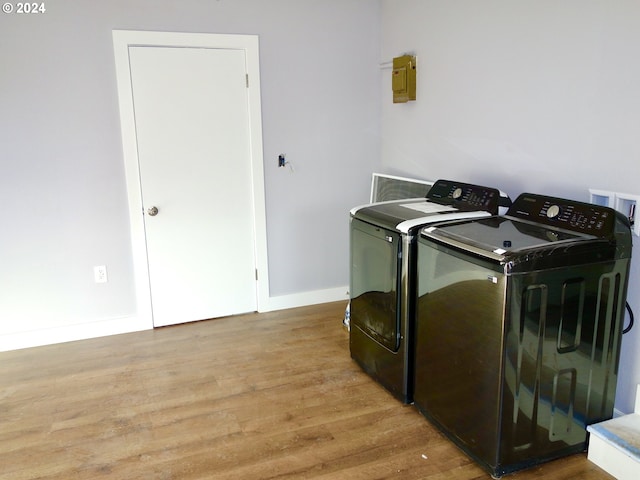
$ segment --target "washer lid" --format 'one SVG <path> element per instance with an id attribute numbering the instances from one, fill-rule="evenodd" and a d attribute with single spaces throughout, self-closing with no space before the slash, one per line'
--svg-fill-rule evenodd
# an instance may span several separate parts
<path id="1" fill-rule="evenodd" d="M 449 223 L 439 226 L 425 227 L 421 229 L 419 243 L 433 243 L 446 246 L 451 253 L 458 252 L 471 258 L 480 258 L 495 264 L 497 269 L 507 274 L 528 272 L 613 261 L 628 257 L 628 248 L 617 244 L 611 239 L 578 232 L 574 232 L 507 217 L 493 216 L 485 219 L 471 220 Z"/>
<path id="2" fill-rule="evenodd" d="M 460 222 L 439 227 L 427 227 L 422 230 L 423 236 L 435 239 L 458 246 L 464 249 L 483 252 L 493 258 L 503 258 L 506 254 L 556 246 L 564 243 L 597 239 L 592 235 L 571 232 L 506 217 L 494 216 L 474 221 Z"/>

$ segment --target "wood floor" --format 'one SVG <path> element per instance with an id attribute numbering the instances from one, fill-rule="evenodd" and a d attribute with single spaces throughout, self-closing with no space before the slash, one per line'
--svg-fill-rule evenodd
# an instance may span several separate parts
<path id="1" fill-rule="evenodd" d="M 367 479 L 483 479 L 491 478 L 439 433 L 412 407 L 402 405 L 361 371 L 349 357 L 348 334 L 341 324 L 345 305 L 341 302 L 264 314 L 251 314 L 142 332 L 11 352 L 0 353 L 0 480 L 143 479 Z M 504 477 L 510 479 L 613 479 L 586 459 L 583 453 Z"/>

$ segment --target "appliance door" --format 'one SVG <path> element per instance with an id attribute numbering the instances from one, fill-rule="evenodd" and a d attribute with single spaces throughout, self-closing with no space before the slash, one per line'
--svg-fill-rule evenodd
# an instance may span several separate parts
<path id="1" fill-rule="evenodd" d="M 428 241 L 421 239 L 418 243 L 418 291 L 416 329 L 414 402 L 420 411 L 469 454 L 488 467 L 496 464 L 500 435 L 500 404 L 503 369 L 504 316 L 507 279 L 500 266 Z"/>
<path id="2" fill-rule="evenodd" d="M 398 233 L 353 218 L 351 222 L 351 253 L 350 292 L 351 300 L 350 313 L 351 328 L 357 328 L 389 350 L 395 352 L 399 349 L 401 336 L 399 315 L 398 274 L 401 259 L 400 251 L 401 239 Z"/>

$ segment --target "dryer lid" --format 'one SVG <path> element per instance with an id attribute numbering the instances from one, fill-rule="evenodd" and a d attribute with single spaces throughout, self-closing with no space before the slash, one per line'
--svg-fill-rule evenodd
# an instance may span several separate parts
<path id="1" fill-rule="evenodd" d="M 376 203 L 357 207 L 351 210 L 351 216 L 367 222 L 404 233 L 411 229 L 432 223 L 446 221 L 456 218 L 474 218 L 476 214 L 451 217 L 458 212 L 488 212 L 488 214 L 497 214 L 506 201 L 510 203 L 509 199 L 497 189 L 454 181 L 440 179 L 436 181 L 427 194 L 426 198 L 398 200 Z"/>

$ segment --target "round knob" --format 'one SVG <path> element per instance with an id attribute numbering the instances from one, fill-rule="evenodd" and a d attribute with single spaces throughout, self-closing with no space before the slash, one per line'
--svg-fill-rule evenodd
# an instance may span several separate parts
<path id="1" fill-rule="evenodd" d="M 556 205 L 551 205 L 547 210 L 546 214 L 549 219 L 552 219 L 557 217 L 560 213 L 560 208 Z"/>
<path id="2" fill-rule="evenodd" d="M 148 209 L 147 212 L 149 216 L 155 216 L 157 215 L 159 211 L 157 207 L 153 206 Z"/>
<path id="3" fill-rule="evenodd" d="M 456 188 L 452 194 L 453 199 L 457 199 L 461 197 L 463 192 L 461 188 Z"/>

